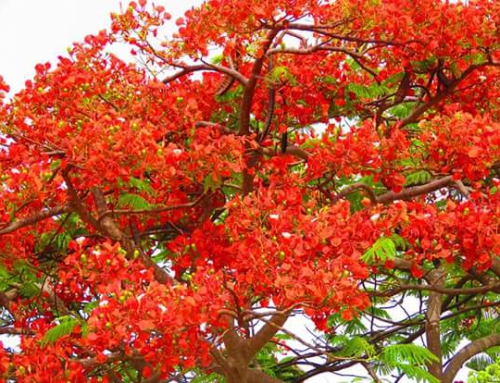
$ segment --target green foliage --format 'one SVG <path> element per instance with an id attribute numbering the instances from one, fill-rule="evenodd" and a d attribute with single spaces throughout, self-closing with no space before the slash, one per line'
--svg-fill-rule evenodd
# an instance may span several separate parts
<path id="1" fill-rule="evenodd" d="M 488 360 L 484 357 L 477 356 L 468 364 L 468 368 L 470 366 L 483 367 L 484 369 L 480 371 L 470 371 L 469 376 L 468 383 L 500 383 L 500 359 L 497 359 L 494 363 L 486 364 Z M 479 361 L 478 358 L 485 358 L 481 361 Z M 492 362 L 491 360 L 488 361 Z"/>
<path id="2" fill-rule="evenodd" d="M 477 372 L 488 369 L 487 368 L 487 367 L 495 363 L 495 360 L 485 354 L 481 354 L 472 358 L 466 365 L 468 368 L 473 370 Z"/>
<path id="3" fill-rule="evenodd" d="M 394 364 L 405 363 L 410 362 L 416 365 L 424 365 L 429 362 L 434 362 L 438 360 L 427 348 L 420 346 L 412 344 L 400 344 L 398 345 L 391 345 L 384 348 L 380 356 L 381 360 L 383 360 L 390 364 Z"/>
<path id="4" fill-rule="evenodd" d="M 379 182 L 374 182 L 374 176 L 370 175 L 358 179 L 352 180 L 345 178 L 340 178 L 338 181 L 338 185 L 343 185 L 341 186 L 346 187 L 355 183 L 362 183 L 368 186 L 377 193 L 378 191 L 385 190 L 385 187 Z M 365 192 L 361 190 L 350 193 L 346 198 L 350 203 L 350 207 L 351 213 L 354 213 L 365 208 L 361 202 L 366 196 Z"/>
<path id="5" fill-rule="evenodd" d="M 213 373 L 206 375 L 201 372 L 200 374 L 195 376 L 191 381 L 191 383 L 222 383 L 226 380 L 220 377 L 220 375 Z"/>
<path id="6" fill-rule="evenodd" d="M 9 273 L 5 267 L 1 263 L 0 265 L 0 291 L 4 291 L 8 289 L 9 287 L 9 281 L 11 277 Z"/>
<path id="7" fill-rule="evenodd" d="M 19 288 L 19 293 L 24 297 L 28 298 L 32 298 L 40 294 L 40 288 L 33 282 L 29 281 L 29 282 L 24 283 L 20 289 Z"/>
<path id="8" fill-rule="evenodd" d="M 366 331 L 366 327 L 360 317 L 354 317 L 351 321 L 345 322 L 342 318 L 340 312 L 332 315 L 328 318 L 328 326 L 332 328 L 342 326 L 342 333 L 346 333 L 350 335 L 355 335 L 360 334 Z M 330 341 L 333 342 L 338 338 L 335 336 L 330 338 Z"/>
<path id="9" fill-rule="evenodd" d="M 346 87 L 346 91 L 354 93 L 357 97 L 366 98 L 374 98 L 382 96 L 390 92 L 388 88 L 382 85 L 378 85 L 377 83 L 372 84 L 368 86 L 352 83 L 351 83 Z"/>
<path id="10" fill-rule="evenodd" d="M 348 358 L 357 358 L 364 357 L 371 358 L 376 355 L 376 351 L 373 345 L 372 345 L 365 339 L 361 337 L 355 337 L 351 338 L 344 336 L 336 337 L 344 343 L 339 345 L 341 348 L 341 350 L 333 355 Z"/>
<path id="11" fill-rule="evenodd" d="M 399 104 L 398 104 L 390 108 L 386 111 L 386 113 L 394 117 L 401 119 L 403 119 L 409 116 L 410 114 L 414 109 L 414 103 L 410 102 Z"/>
<path id="12" fill-rule="evenodd" d="M 87 314 L 90 314 L 92 311 L 93 310 L 98 307 L 99 303 L 99 302 L 97 299 L 86 304 L 85 305 L 83 309 L 83 312 Z"/>
<path id="13" fill-rule="evenodd" d="M 75 329 L 77 325 L 82 325 L 82 323 L 79 319 L 69 316 L 59 317 L 59 324 L 52 328 L 47 331 L 44 336 L 42 340 L 42 345 L 52 344 L 64 336 L 71 334 Z"/>
<path id="14" fill-rule="evenodd" d="M 284 381 L 285 382 L 292 382 L 304 373 L 302 370 L 295 366 L 286 364 L 293 358 L 288 357 L 278 360 L 277 356 L 281 351 L 275 343 L 268 343 L 264 348 L 260 350 L 256 357 L 258 363 L 258 367 L 270 376 Z M 278 334 L 276 338 L 284 340 L 289 340 L 290 336 L 283 334 Z"/>
<path id="15" fill-rule="evenodd" d="M 428 171 L 424 170 L 407 175 L 406 177 L 405 184 L 405 186 L 408 186 L 419 185 L 427 183 L 432 177 L 432 176 Z"/>
<path id="16" fill-rule="evenodd" d="M 150 184 L 150 182 L 146 179 L 141 179 L 133 177 L 131 177 L 129 181 L 130 185 L 134 187 L 136 189 L 141 192 L 144 192 L 150 195 L 154 195 L 154 191 Z"/>
<path id="17" fill-rule="evenodd" d="M 457 348 L 463 339 L 463 334 L 456 329 L 452 329 L 448 332 L 443 334 L 441 342 L 442 342 L 442 352 L 445 357 L 450 357 Z"/>
<path id="18" fill-rule="evenodd" d="M 117 205 L 117 207 L 121 208 L 125 208 L 129 207 L 135 209 L 146 209 L 150 208 L 150 204 L 142 197 L 136 194 L 124 194 L 119 197 L 119 199 Z"/>
<path id="19" fill-rule="evenodd" d="M 295 85 L 296 81 L 295 77 L 291 74 L 288 68 L 284 66 L 277 66 L 271 71 L 265 79 L 268 86 L 273 86 L 278 83 L 282 81 L 288 81 L 291 85 Z"/>
<path id="20" fill-rule="evenodd" d="M 379 261 L 384 261 L 392 259 L 396 256 L 396 244 L 393 237 L 381 237 L 373 244 L 371 248 L 366 251 L 361 258 L 362 261 L 366 263 L 371 263 Z"/>
<path id="21" fill-rule="evenodd" d="M 389 369 L 397 369 L 400 373 L 404 373 L 406 377 L 410 378 L 416 382 L 421 382 L 438 383 L 440 382 L 425 369 L 426 364 L 437 360 L 436 356 L 424 347 L 412 344 L 396 344 L 384 347 L 379 357 L 379 361 Z"/>
<path id="22" fill-rule="evenodd" d="M 360 336 L 344 335 L 338 335 L 330 338 L 330 343 L 334 349 L 339 350 L 331 355 L 334 359 L 336 357 L 350 359 L 362 359 L 371 365 L 376 371 L 382 375 L 389 375 L 395 370 L 416 382 L 438 383 L 438 380 L 431 375 L 426 369 L 427 363 L 438 360 L 430 351 L 423 347 L 412 344 L 398 344 L 388 345 L 379 350 L 375 347 L 365 338 Z M 346 330 L 345 335 L 350 333 Z"/>

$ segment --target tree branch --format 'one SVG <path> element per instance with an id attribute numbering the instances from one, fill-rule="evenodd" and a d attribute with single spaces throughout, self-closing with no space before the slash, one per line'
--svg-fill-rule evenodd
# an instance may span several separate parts
<path id="1" fill-rule="evenodd" d="M 157 213 L 165 212 L 167 211 L 194 207 L 203 200 L 207 195 L 203 194 L 192 202 L 177 205 L 161 207 L 156 208 L 152 209 L 143 209 L 129 210 L 125 209 L 121 210 L 120 209 L 116 210 L 110 210 L 108 209 L 99 216 L 101 221 L 106 217 L 110 215 L 135 215 Z"/>
<path id="2" fill-rule="evenodd" d="M 263 53 L 261 57 L 256 59 L 253 65 L 251 75 L 246 84 L 245 87 L 242 104 L 240 110 L 240 128 L 239 135 L 248 135 L 250 132 L 250 118 L 252 103 L 255 92 L 255 88 L 265 60 L 267 52 L 271 46 L 274 39 L 278 33 L 278 29 L 272 29 L 268 34 L 264 40 Z"/>
<path id="3" fill-rule="evenodd" d="M 455 356 L 451 358 L 446 369 L 445 369 L 442 382 L 445 383 L 452 383 L 456 375 L 465 362 L 474 356 L 480 353 L 485 351 L 491 347 L 500 345 L 500 334 L 491 334 L 491 335 L 478 339 L 470 343 L 458 352 Z"/>
<path id="4" fill-rule="evenodd" d="M 284 313 L 280 312 L 272 316 L 264 325 L 257 334 L 248 340 L 247 358 L 252 359 L 255 354 L 267 343 L 271 340 L 282 327 L 285 323 L 288 318 L 289 313 Z"/>
<path id="5" fill-rule="evenodd" d="M 355 183 L 346 187 L 333 197 L 332 202 L 332 204 L 336 203 L 339 200 L 343 198 L 357 190 L 362 190 L 366 192 L 369 198 L 374 205 L 378 202 L 377 197 L 371 187 L 363 183 L 359 182 L 360 183 Z"/>
<path id="6" fill-rule="evenodd" d="M 281 380 L 270 376 L 264 372 L 260 370 L 254 369 L 249 369 L 247 373 L 247 382 L 245 383 L 283 383 L 285 382 Z"/>
<path id="7" fill-rule="evenodd" d="M 422 185 L 406 188 L 401 191 L 397 193 L 392 191 L 381 195 L 377 197 L 377 203 L 388 203 L 392 202 L 396 200 L 403 200 L 410 199 L 415 197 L 433 192 L 441 188 L 449 186 L 455 182 L 451 176 L 447 176 L 442 178 L 431 181 L 429 183 Z"/>
<path id="8" fill-rule="evenodd" d="M 294 156 L 303 160 L 306 161 L 309 159 L 310 155 L 309 153 L 302 149 L 298 146 L 294 145 L 288 145 L 284 154 L 288 154 Z M 260 153 L 269 156 L 274 156 L 278 154 L 276 150 L 273 148 L 265 147 L 261 147 L 256 150 Z"/>
<path id="9" fill-rule="evenodd" d="M 179 78 L 191 73 L 201 71 L 213 71 L 225 74 L 233 78 L 239 82 L 244 86 L 248 85 L 249 80 L 239 72 L 237 70 L 226 67 L 208 64 L 198 65 L 194 65 L 185 67 L 180 71 L 169 77 L 166 78 L 162 81 L 165 85 Z"/>
<path id="10" fill-rule="evenodd" d="M 396 288 L 377 293 L 370 293 L 371 296 L 384 297 L 388 297 L 393 296 L 405 291 L 424 291 L 435 292 L 440 294 L 452 296 L 465 295 L 485 293 L 500 288 L 500 283 L 493 284 L 484 286 L 469 288 L 446 288 L 438 286 L 430 285 L 418 285 L 408 284 L 400 285 Z"/>
<path id="11" fill-rule="evenodd" d="M 65 206 L 52 208 L 50 209 L 44 210 L 35 214 L 21 219 L 17 221 L 13 222 L 6 226 L 0 229 L 0 235 L 7 234 L 19 229 L 39 222 L 48 218 L 60 215 L 71 211 L 71 207 L 67 205 Z"/>
<path id="12" fill-rule="evenodd" d="M 475 70 L 488 64 L 486 62 L 481 64 L 473 65 L 468 68 L 463 72 L 461 76 L 450 83 L 449 86 L 440 92 L 433 98 L 428 102 L 422 105 L 417 108 L 407 117 L 401 121 L 400 128 L 404 127 L 412 123 L 416 122 L 419 117 L 428 110 L 432 107 L 436 105 L 447 97 L 452 94 L 455 89 L 460 83 L 464 79 Z"/>
<path id="13" fill-rule="evenodd" d="M 62 176 L 64 181 L 66 185 L 70 203 L 74 210 L 84 222 L 93 227 L 95 230 L 100 231 L 100 227 L 99 222 L 92 217 L 92 216 L 83 205 L 73 184 L 69 175 L 70 166 L 62 170 Z"/>

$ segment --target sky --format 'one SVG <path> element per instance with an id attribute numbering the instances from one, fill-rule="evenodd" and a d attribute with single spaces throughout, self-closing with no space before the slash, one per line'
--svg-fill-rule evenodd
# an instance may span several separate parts
<path id="1" fill-rule="evenodd" d="M 110 13 L 119 11 L 122 3 L 124 8 L 128 5 L 128 1 L 112 0 L 0 0 L 0 74 L 11 87 L 11 93 L 20 90 L 26 80 L 34 75 L 34 68 L 37 63 L 56 62 L 59 55 L 64 55 L 73 42 L 82 41 L 86 35 L 96 33 L 100 30 L 108 27 L 110 23 Z M 165 5 L 174 20 L 194 5 L 199 4 L 202 0 L 160 0 L 156 2 Z"/>
<path id="2" fill-rule="evenodd" d="M 122 3 L 124 8 L 128 5 L 128 1 L 112 0 L 0 0 L 0 74 L 11 88 L 11 95 L 23 88 L 24 82 L 35 74 L 34 68 L 37 63 L 43 63 L 47 62 L 56 63 L 58 55 L 65 55 L 68 47 L 74 42 L 81 41 L 87 34 L 95 34 L 100 30 L 108 27 L 110 23 L 110 13 L 119 11 Z M 172 15 L 174 20 L 194 5 L 200 4 L 202 0 L 157 0 L 157 4 L 163 4 Z M 307 383 L 337 383 L 344 380 L 324 375 L 308 380 Z M 295 330 L 305 324 L 301 319 L 293 319 L 289 325 L 290 330 Z M 460 376 L 464 381 L 466 376 L 465 372 Z"/>

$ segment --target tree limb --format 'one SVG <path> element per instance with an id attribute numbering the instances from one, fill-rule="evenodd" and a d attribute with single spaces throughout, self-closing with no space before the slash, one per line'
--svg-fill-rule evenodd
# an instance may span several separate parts
<path id="1" fill-rule="evenodd" d="M 447 367 L 444 372 L 442 383 L 452 383 L 456 375 L 465 362 L 474 356 L 480 353 L 485 351 L 491 347 L 500 345 L 500 334 L 492 334 L 485 337 L 473 341 L 466 346 L 462 349 L 453 357 L 450 360 Z"/>
<path id="2" fill-rule="evenodd" d="M 166 78 L 162 81 L 165 85 L 179 78 L 191 73 L 201 71 L 213 71 L 225 74 L 233 78 L 239 82 L 244 86 L 248 85 L 249 80 L 239 72 L 237 70 L 222 66 L 213 65 L 209 64 L 201 64 L 199 65 L 185 66 L 182 70 Z"/>
<path id="3" fill-rule="evenodd" d="M 288 318 L 289 313 L 284 313 L 280 312 L 272 316 L 264 325 L 257 334 L 248 340 L 247 358 L 250 357 L 250 359 L 268 342 L 272 339 L 285 323 Z"/>
<path id="4" fill-rule="evenodd" d="M 377 196 L 377 203 L 388 203 L 392 202 L 396 200 L 403 200 L 410 199 L 415 197 L 433 192 L 441 188 L 449 186 L 455 182 L 451 176 L 445 176 L 445 177 L 431 181 L 428 183 L 423 185 L 415 186 L 403 189 L 401 192 L 395 192 L 391 191 L 387 193 Z"/>
<path id="5" fill-rule="evenodd" d="M 7 234 L 19 229 L 39 222 L 48 218 L 60 215 L 71 211 L 70 206 L 66 205 L 65 206 L 57 207 L 41 211 L 35 214 L 21 219 L 17 221 L 13 222 L 6 226 L 0 229 L 0 235 Z"/>

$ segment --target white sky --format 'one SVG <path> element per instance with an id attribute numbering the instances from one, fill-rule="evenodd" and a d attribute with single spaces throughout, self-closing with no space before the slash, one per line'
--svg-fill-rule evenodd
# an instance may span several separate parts
<path id="1" fill-rule="evenodd" d="M 50 62 L 55 63 L 58 55 L 65 55 L 67 48 L 71 46 L 73 42 L 80 41 L 88 34 L 95 34 L 100 30 L 108 27 L 110 23 L 109 13 L 119 11 L 121 2 L 125 8 L 129 1 L 113 0 L 0 0 L 0 74 L 11 87 L 14 92 L 20 90 L 26 80 L 34 75 L 34 66 L 38 63 Z M 194 5 L 201 3 L 201 0 L 160 0 L 155 2 L 164 5 L 173 16 L 173 20 Z"/>
<path id="2" fill-rule="evenodd" d="M 25 81 L 34 75 L 34 66 L 38 63 L 43 63 L 49 61 L 53 63 L 57 62 L 57 56 L 67 54 L 66 49 L 71 46 L 73 42 L 80 41 L 88 34 L 95 34 L 100 30 L 108 27 L 110 22 L 109 13 L 119 11 L 121 2 L 124 7 L 128 5 L 128 1 L 114 0 L 0 0 L 0 74 L 11 87 L 11 94 L 22 89 Z M 168 12 L 172 14 L 174 20 L 188 9 L 194 5 L 200 4 L 202 0 L 157 0 L 156 3 L 164 5 Z M 308 383 L 336 383 L 346 380 L 324 375 L 308 380 Z M 304 323 L 296 318 L 288 326 L 292 331 L 294 327 L 302 327 Z M 466 380 L 464 375 L 459 377 Z"/>

